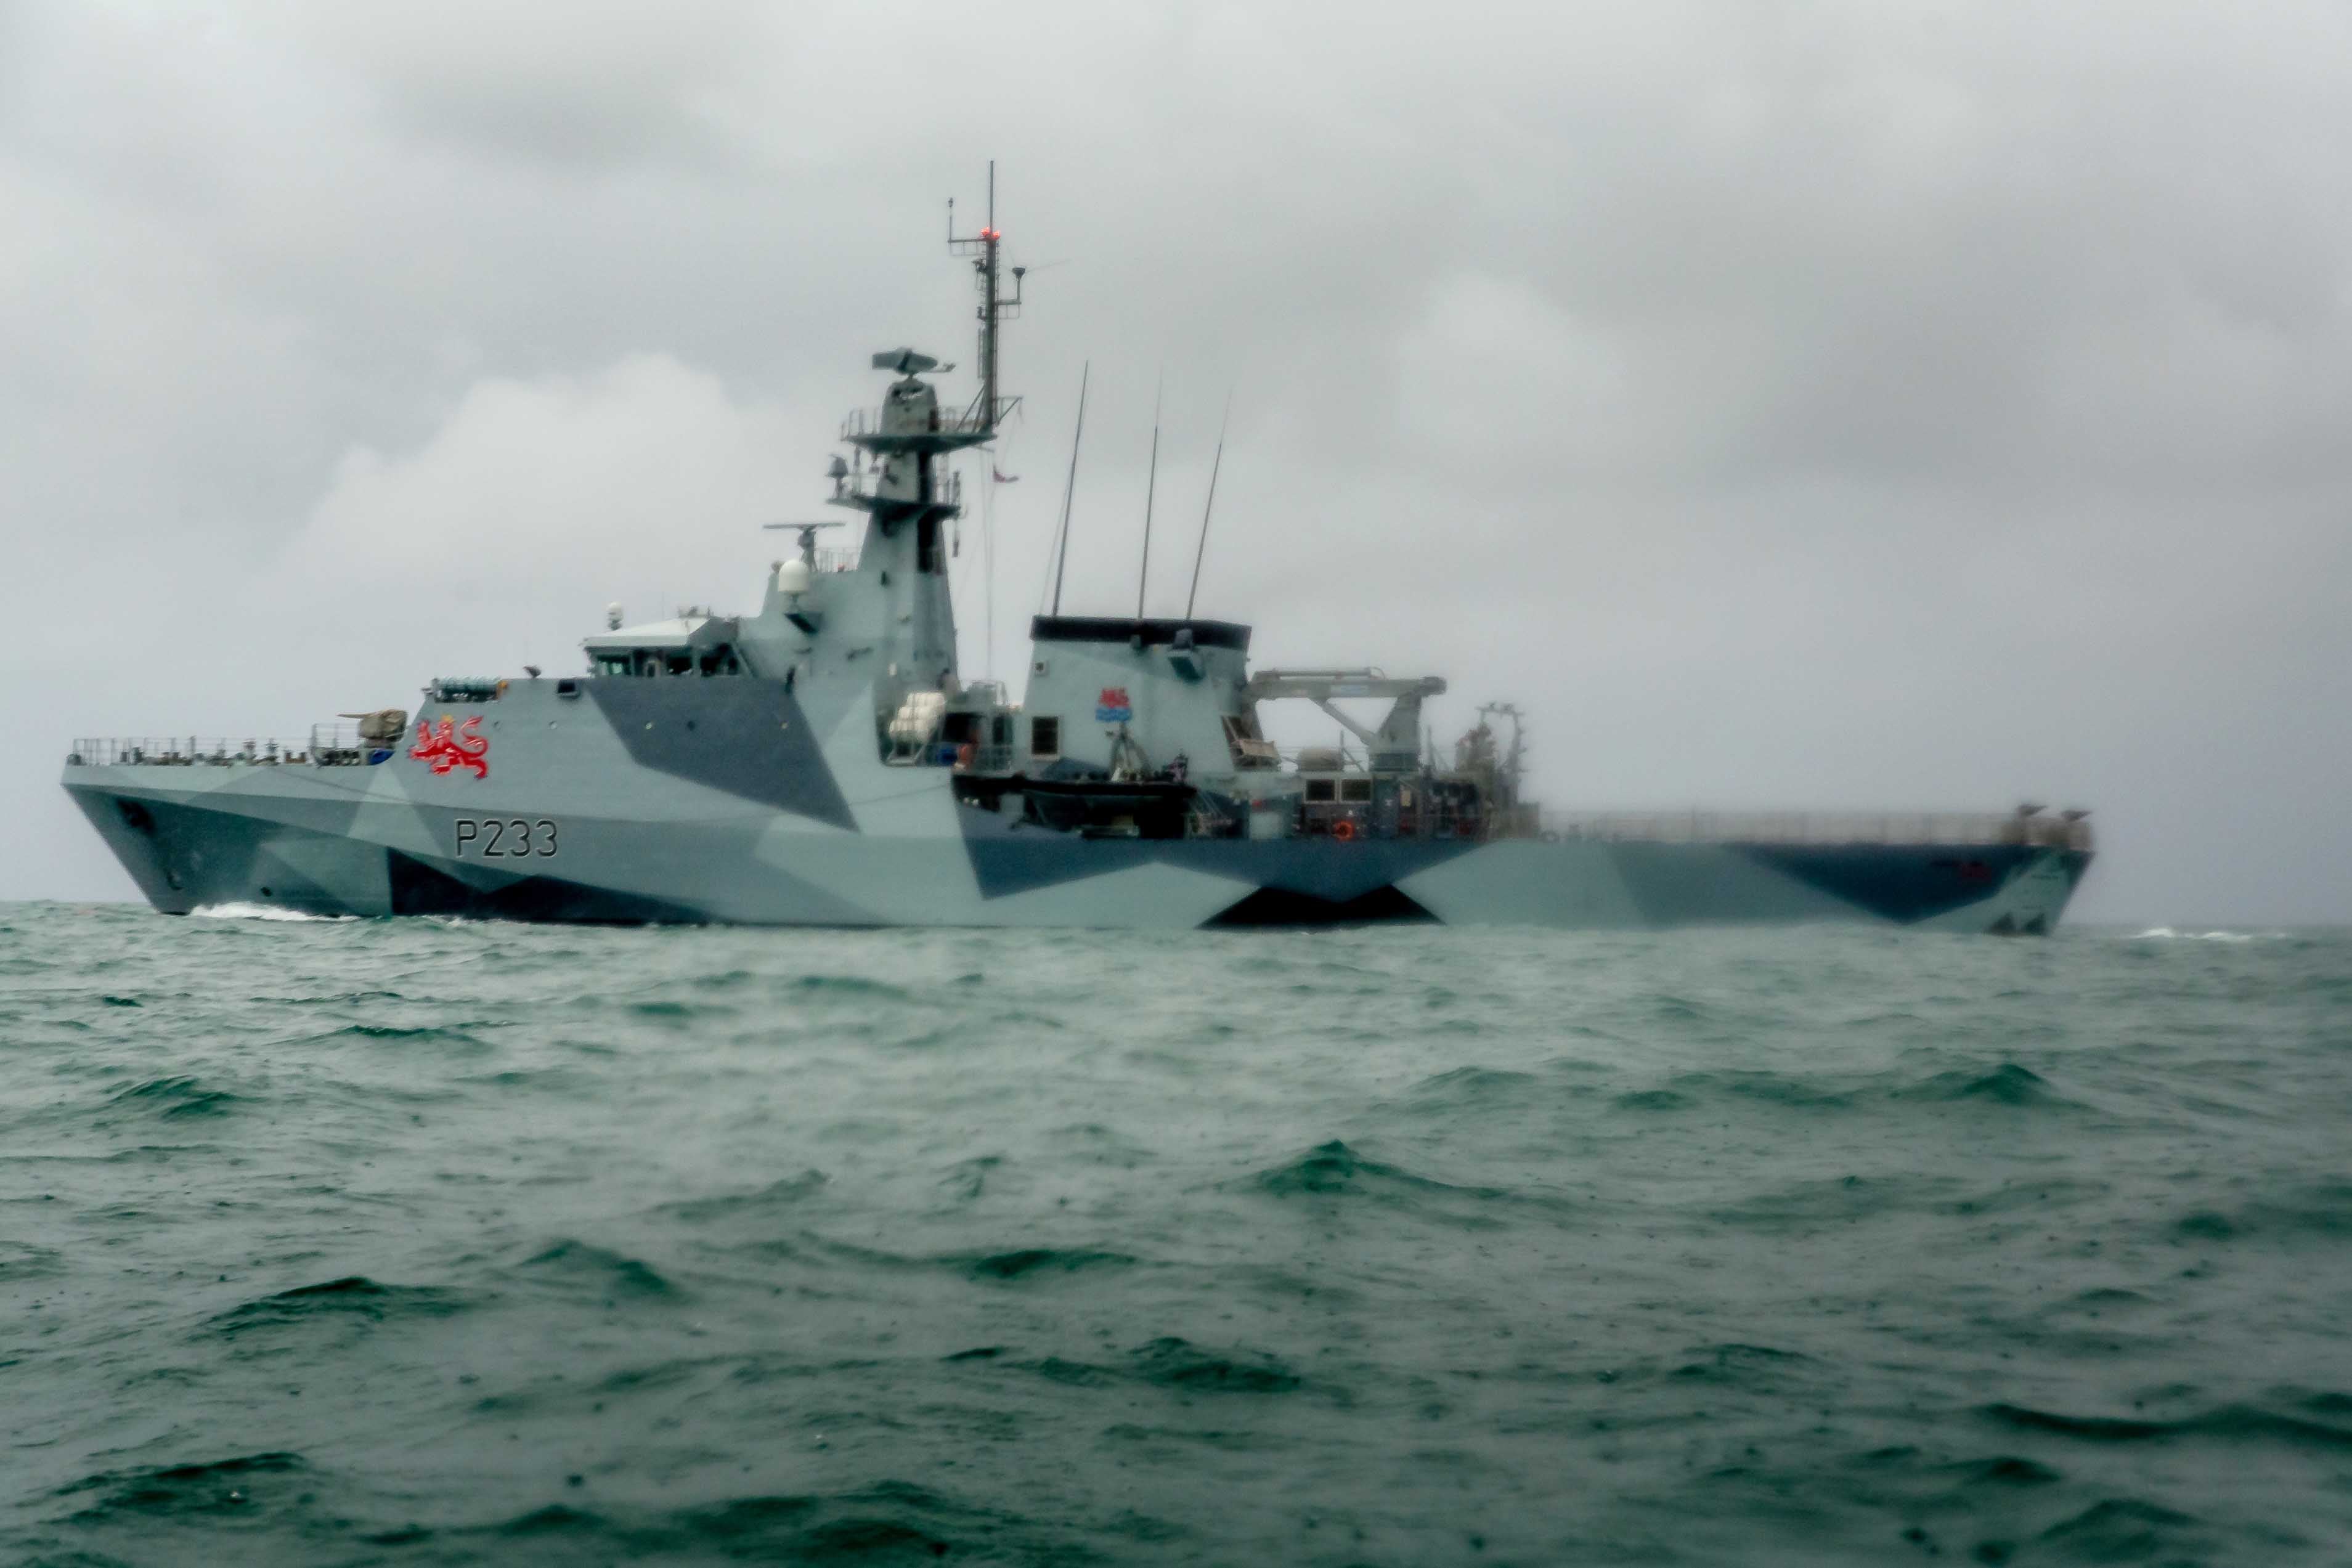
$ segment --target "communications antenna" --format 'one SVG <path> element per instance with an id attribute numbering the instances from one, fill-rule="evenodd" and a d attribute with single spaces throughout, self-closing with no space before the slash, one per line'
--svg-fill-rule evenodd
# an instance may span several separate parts
<path id="1" fill-rule="evenodd" d="M 1002 236 L 994 219 L 995 162 L 989 161 L 986 225 L 974 235 L 959 235 L 955 231 L 953 197 L 948 200 L 948 243 L 952 255 L 971 256 L 976 287 L 981 294 L 979 346 L 981 391 L 964 416 L 969 427 L 992 432 L 1019 403 L 1020 397 L 1000 398 L 998 336 L 1000 323 L 1019 317 L 1026 267 L 1001 267 Z M 1002 271 L 1010 271 L 1013 290 L 1009 298 L 1001 292 Z"/>
<path id="2" fill-rule="evenodd" d="M 1192 618 L 1209 527 L 1213 508 L 1213 501 L 1230 415 L 1231 395 L 1229 392 L 1221 425 L 1196 551 L 1196 557 L 1185 612 L 1186 620 Z"/>
<path id="3" fill-rule="evenodd" d="M 1144 615 L 1149 570 L 1154 497 L 1156 494 L 1156 468 L 1160 433 L 1160 391 L 1156 388 L 1152 440 L 1147 490 L 1147 499 L 1143 528 L 1142 549 L 1139 582 L 1137 618 L 1139 622 Z"/>

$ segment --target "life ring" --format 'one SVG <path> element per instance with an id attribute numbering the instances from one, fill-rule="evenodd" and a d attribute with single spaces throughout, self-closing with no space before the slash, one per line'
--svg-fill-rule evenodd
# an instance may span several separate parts
<path id="1" fill-rule="evenodd" d="M 976 744 L 965 741 L 959 746 L 956 755 L 956 767 L 969 770 L 975 762 L 977 752 Z"/>
<path id="2" fill-rule="evenodd" d="M 1356 836 L 1356 829 L 1352 821 L 1346 818 L 1340 818 L 1332 824 L 1329 835 L 1336 841 L 1343 842 L 1352 841 Z"/>

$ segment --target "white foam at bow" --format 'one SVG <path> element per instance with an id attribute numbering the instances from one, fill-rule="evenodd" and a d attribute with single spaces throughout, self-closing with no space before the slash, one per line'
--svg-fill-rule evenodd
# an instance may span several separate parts
<path id="1" fill-rule="evenodd" d="M 288 922 L 331 922 L 351 920 L 358 917 L 350 915 L 326 915 L 245 902 L 231 902 L 197 906 L 189 912 L 192 916 L 222 919 L 241 919 Z"/>

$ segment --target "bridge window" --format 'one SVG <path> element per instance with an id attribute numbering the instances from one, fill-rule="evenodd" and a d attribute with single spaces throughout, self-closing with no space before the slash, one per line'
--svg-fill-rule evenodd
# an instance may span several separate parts
<path id="1" fill-rule="evenodd" d="M 1058 716 L 1037 716 L 1031 719 L 1030 750 L 1033 757 L 1039 758 L 1054 758 L 1059 756 Z"/>
<path id="2" fill-rule="evenodd" d="M 1309 802 L 1329 802 L 1335 800 L 1335 780 L 1328 779 L 1310 779 L 1305 781 L 1304 799 Z"/>
<path id="3" fill-rule="evenodd" d="M 593 666 L 596 674 L 611 676 L 640 676 L 738 675 L 746 673 L 737 652 L 728 643 L 697 653 L 658 648 L 601 652 L 593 655 Z"/>
<path id="4" fill-rule="evenodd" d="M 1372 798 L 1372 781 L 1369 779 L 1348 779 L 1340 781 L 1340 800 L 1349 802 L 1370 802 Z"/>

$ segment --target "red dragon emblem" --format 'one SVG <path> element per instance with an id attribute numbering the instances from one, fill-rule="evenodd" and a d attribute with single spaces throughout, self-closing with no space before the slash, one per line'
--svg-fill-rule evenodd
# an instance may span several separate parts
<path id="1" fill-rule="evenodd" d="M 446 775 L 457 769 L 469 769 L 479 779 L 487 780 L 488 737 L 478 734 L 479 716 L 467 718 L 459 734 L 449 716 L 440 718 L 437 730 L 430 719 L 418 719 L 417 743 L 408 755 L 427 762 L 434 775 Z"/>

